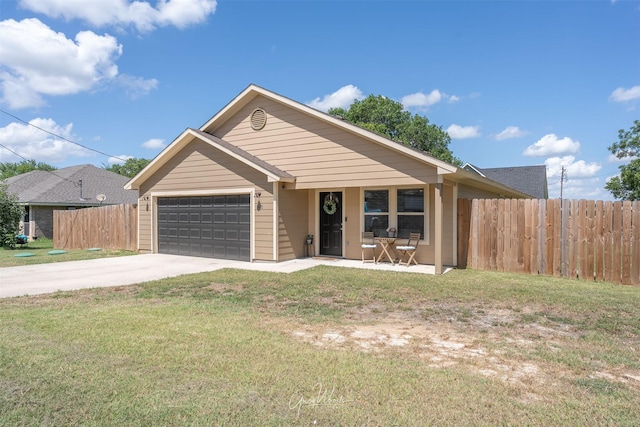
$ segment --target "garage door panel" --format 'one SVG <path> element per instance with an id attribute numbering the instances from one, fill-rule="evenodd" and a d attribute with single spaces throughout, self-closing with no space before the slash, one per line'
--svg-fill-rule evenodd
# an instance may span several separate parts
<path id="1" fill-rule="evenodd" d="M 235 212 L 231 212 L 226 214 L 225 223 L 228 224 L 237 224 L 240 222 L 238 221 L 239 217 L 238 214 Z"/>
<path id="2" fill-rule="evenodd" d="M 228 195 L 224 196 L 158 198 L 158 252 L 208 257 L 243 260 L 250 260 L 251 221 L 250 206 L 251 199 L 249 195 Z"/>

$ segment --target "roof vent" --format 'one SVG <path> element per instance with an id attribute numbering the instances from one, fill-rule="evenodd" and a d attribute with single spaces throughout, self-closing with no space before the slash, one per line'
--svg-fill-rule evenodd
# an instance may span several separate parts
<path id="1" fill-rule="evenodd" d="M 257 108 L 252 112 L 250 120 L 251 122 L 251 128 L 254 130 L 259 130 L 265 127 L 267 117 L 266 113 L 262 108 Z"/>

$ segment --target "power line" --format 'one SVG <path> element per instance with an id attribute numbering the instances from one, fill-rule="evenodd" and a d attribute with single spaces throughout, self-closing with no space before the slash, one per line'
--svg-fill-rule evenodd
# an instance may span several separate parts
<path id="1" fill-rule="evenodd" d="M 50 173 L 55 176 L 62 179 L 72 183 L 76 186 L 81 185 L 81 180 L 80 179 L 80 183 L 68 179 L 57 174 L 52 171 L 45 170 L 41 170 L 41 171 Z M 0 148 L 1 147 L 7 150 L 26 161 L 29 162 L 30 160 L 19 154 L 2 144 L 0 144 Z"/>
<path id="2" fill-rule="evenodd" d="M 1 112 L 27 125 L 35 128 L 41 131 L 60 139 L 83 148 L 87 150 L 92 151 L 110 158 L 114 158 L 126 162 L 127 159 L 123 159 L 119 157 L 111 155 L 95 149 L 88 147 L 57 134 L 42 128 L 20 118 L 4 110 L 0 109 L 0 113 Z M 10 150 L 8 150 L 15 154 L 17 154 Z"/>

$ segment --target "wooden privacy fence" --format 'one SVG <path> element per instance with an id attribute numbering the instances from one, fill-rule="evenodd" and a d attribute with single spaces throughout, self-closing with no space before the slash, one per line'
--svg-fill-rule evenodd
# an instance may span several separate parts
<path id="1" fill-rule="evenodd" d="M 60 249 L 85 249 L 96 247 L 107 249 L 114 249 L 137 250 L 137 205 L 129 204 L 123 204 L 73 210 L 55 210 L 53 220 L 54 247 Z"/>
<path id="2" fill-rule="evenodd" d="M 611 202 L 587 200 L 533 199 L 458 199 L 458 263 L 460 267 L 469 267 L 474 269 L 549 275 L 603 281 L 640 286 L 640 201 Z"/>

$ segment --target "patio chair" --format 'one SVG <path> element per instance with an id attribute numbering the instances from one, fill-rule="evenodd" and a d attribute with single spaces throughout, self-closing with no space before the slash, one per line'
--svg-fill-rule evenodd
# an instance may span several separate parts
<path id="1" fill-rule="evenodd" d="M 374 232 L 362 232 L 362 241 L 361 245 L 362 253 L 362 261 L 363 263 L 367 262 L 371 262 L 375 263 L 376 261 L 375 249 L 377 248 L 377 244 L 374 241 Z M 365 259 L 365 253 L 367 250 L 371 250 L 371 259 Z"/>
<path id="2" fill-rule="evenodd" d="M 408 241 L 406 245 L 399 245 L 394 248 L 400 252 L 400 259 L 398 264 L 403 265 L 409 266 L 413 263 L 416 265 L 418 265 L 415 255 L 417 251 L 418 244 L 420 239 L 421 233 L 410 233 Z"/>

